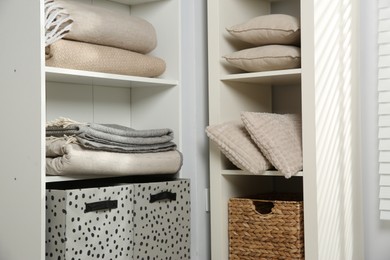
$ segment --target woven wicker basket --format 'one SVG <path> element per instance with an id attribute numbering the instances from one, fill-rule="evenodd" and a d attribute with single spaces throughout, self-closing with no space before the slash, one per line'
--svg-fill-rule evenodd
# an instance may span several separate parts
<path id="1" fill-rule="evenodd" d="M 290 259 L 297 260 L 304 259 L 304 239 L 303 216 L 303 205 L 302 201 L 255 199 L 233 198 L 229 200 L 229 260 L 255 260 Z"/>

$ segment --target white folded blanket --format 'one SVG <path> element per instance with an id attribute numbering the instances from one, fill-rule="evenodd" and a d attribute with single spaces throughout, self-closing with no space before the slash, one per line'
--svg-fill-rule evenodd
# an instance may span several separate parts
<path id="1" fill-rule="evenodd" d="M 89 150 L 83 148 L 76 143 L 72 143 L 69 139 L 65 138 L 46 138 L 46 175 L 95 175 L 116 176 L 135 175 L 158 174 L 173 174 L 178 172 L 182 165 L 182 156 L 180 152 L 176 150 L 172 151 L 152 153 L 135 153 L 129 154 Z"/>

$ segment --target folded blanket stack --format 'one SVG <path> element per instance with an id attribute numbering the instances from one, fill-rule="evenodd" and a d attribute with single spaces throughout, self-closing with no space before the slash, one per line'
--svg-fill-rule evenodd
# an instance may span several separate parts
<path id="1" fill-rule="evenodd" d="M 129 175 L 152 174 L 174 174 L 180 170 L 182 163 L 182 154 L 176 149 L 176 145 L 173 141 L 173 132 L 169 129 L 136 130 L 128 127 L 112 124 L 79 123 L 69 119 L 60 118 L 46 124 L 46 175 L 55 175 L 89 174 L 104 175 Z"/>
<path id="2" fill-rule="evenodd" d="M 55 38 L 51 37 L 46 50 L 46 65 L 56 67 L 136 76 L 152 77 L 156 77 L 162 74 L 165 70 L 166 66 L 165 61 L 161 59 L 148 54 L 157 47 L 157 37 L 155 29 L 152 24 L 143 19 L 123 13 L 93 5 L 86 4 L 79 1 L 65 0 L 46 0 L 45 4 L 49 5 L 53 5 L 53 1 L 56 7 L 60 9 L 57 19 L 54 19 L 47 13 L 52 12 L 51 8 L 45 8 L 46 14 L 46 35 L 52 35 L 55 27 L 61 32 L 60 37 Z M 64 20 L 64 15 L 68 20 Z M 65 15 L 69 13 L 69 17 Z"/>

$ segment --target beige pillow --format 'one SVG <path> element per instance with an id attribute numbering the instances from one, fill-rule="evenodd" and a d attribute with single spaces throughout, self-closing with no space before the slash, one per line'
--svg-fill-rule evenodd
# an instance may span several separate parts
<path id="1" fill-rule="evenodd" d="M 243 70 L 249 72 L 257 72 L 266 71 L 287 69 L 298 68 L 301 66 L 300 49 L 299 47 L 283 45 L 268 45 L 258 47 L 241 50 L 225 56 L 224 57 L 230 64 Z"/>
<path id="2" fill-rule="evenodd" d="M 300 41 L 300 23 L 299 19 L 293 16 L 282 14 L 271 14 L 269 15 L 259 16 L 241 24 L 235 25 L 226 30 L 235 37 L 243 41 L 253 44 L 257 46 L 271 44 L 276 44 L 299 45 Z"/>
<path id="3" fill-rule="evenodd" d="M 241 113 L 242 120 L 249 133 L 264 155 L 273 165 L 273 166 L 288 178 L 302 169 L 303 165 L 302 152 L 302 140 L 301 119 L 299 115 L 289 114 L 281 115 L 281 114 L 246 112 Z"/>
<path id="4" fill-rule="evenodd" d="M 216 143 L 218 147 L 227 158 L 235 165 L 242 170 L 246 170 L 254 174 L 260 174 L 272 167 L 272 166 L 260 151 L 256 145 L 251 139 L 242 122 L 238 121 L 233 121 L 231 122 L 227 122 L 220 124 L 206 127 L 206 132 L 209 138 Z"/>

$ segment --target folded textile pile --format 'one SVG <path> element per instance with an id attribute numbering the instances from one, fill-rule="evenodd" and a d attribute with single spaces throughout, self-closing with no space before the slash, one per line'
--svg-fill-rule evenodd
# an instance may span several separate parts
<path id="1" fill-rule="evenodd" d="M 242 170 L 246 170 L 254 174 L 260 174 L 269 169 L 274 167 L 287 178 L 302 170 L 303 165 L 301 120 L 300 115 L 290 114 L 257 113 L 255 112 L 243 112 L 241 115 L 241 121 L 232 121 L 206 127 L 206 132 L 210 139 L 214 141 L 223 154 L 235 165 Z"/>
<path id="2" fill-rule="evenodd" d="M 66 118 L 60 118 L 46 124 L 46 174 L 51 175 L 86 174 L 109 175 L 156 174 L 173 174 L 180 170 L 182 163 L 182 157 L 180 152 L 176 150 L 176 145 L 173 141 L 173 132 L 169 129 L 136 130 L 125 126 L 110 124 L 80 123 Z"/>
<path id="3" fill-rule="evenodd" d="M 56 34 L 52 31 L 58 31 L 59 37 L 51 37 L 49 42 L 46 43 L 46 65 L 49 66 L 109 73 L 137 76 L 152 77 L 156 77 L 160 75 L 165 71 L 166 65 L 164 60 L 147 54 L 156 48 L 157 44 L 157 37 L 155 29 L 152 24 L 145 20 L 128 14 L 93 5 L 83 3 L 79 1 L 67 0 L 45 0 L 46 22 L 46 35 Z M 53 4 L 59 10 L 53 14 Z M 65 15 L 68 20 L 64 20 Z"/>

